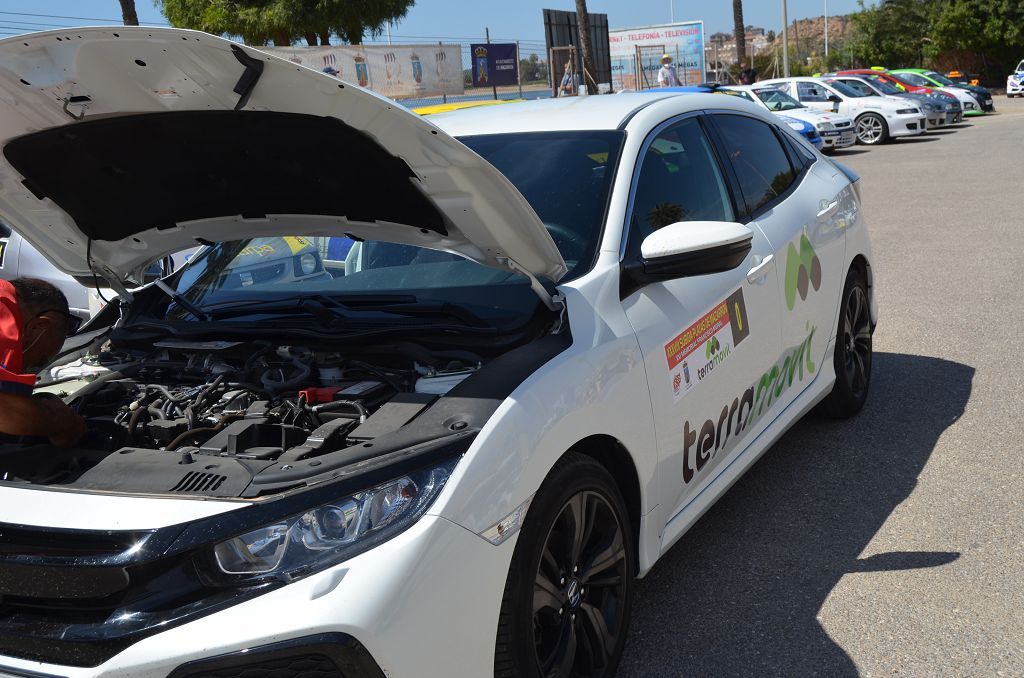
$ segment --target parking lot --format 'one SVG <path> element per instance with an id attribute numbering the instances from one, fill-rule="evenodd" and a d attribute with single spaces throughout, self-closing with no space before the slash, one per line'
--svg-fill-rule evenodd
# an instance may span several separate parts
<path id="1" fill-rule="evenodd" d="M 682 675 L 1024 675 L 1024 340 L 1017 325 L 1024 307 L 1019 289 L 1024 228 L 1020 207 L 1024 182 L 1024 100 L 998 97 L 996 114 L 866 151 L 859 146 L 836 157 L 862 175 L 864 203 L 872 234 L 881 318 L 875 336 L 872 392 L 866 409 L 855 419 L 838 423 L 810 418 L 798 424 L 763 457 L 656 566 L 637 588 L 631 632 L 621 672 L 623 676 Z"/>

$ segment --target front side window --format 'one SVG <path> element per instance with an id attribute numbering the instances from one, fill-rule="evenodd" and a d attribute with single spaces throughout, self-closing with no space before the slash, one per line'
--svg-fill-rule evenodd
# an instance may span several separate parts
<path id="1" fill-rule="evenodd" d="M 837 83 L 844 85 L 862 95 L 867 96 L 876 94 L 872 88 L 862 81 L 851 79 L 846 80 L 828 80 L 827 83 L 834 85 Z"/>
<path id="2" fill-rule="evenodd" d="M 773 128 L 762 121 L 740 115 L 720 114 L 715 116 L 716 125 L 720 133 L 729 159 L 736 173 L 748 213 L 753 214 L 764 205 L 774 200 L 784 193 L 796 179 L 796 173 Z"/>
<path id="3" fill-rule="evenodd" d="M 689 117 L 660 131 L 648 147 L 640 161 L 640 170 L 635 189 L 630 225 L 631 241 L 637 248 L 644 238 L 658 229 L 677 222 L 694 221 L 734 221 L 735 217 L 724 179 L 712 147 L 698 119 Z"/>

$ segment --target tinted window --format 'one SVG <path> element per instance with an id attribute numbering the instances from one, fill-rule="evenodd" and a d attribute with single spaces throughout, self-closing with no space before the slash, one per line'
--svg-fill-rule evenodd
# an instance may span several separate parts
<path id="1" fill-rule="evenodd" d="M 753 213 L 763 205 L 773 200 L 786 191 L 795 179 L 796 174 L 785 151 L 771 126 L 761 121 L 743 116 L 722 114 L 714 116 L 728 156 L 737 175 L 748 213 Z"/>
<path id="2" fill-rule="evenodd" d="M 4 223 L 0 223 L 0 238 L 9 238 L 12 232 L 10 228 Z"/>
<path id="3" fill-rule="evenodd" d="M 915 73 L 899 73 L 899 78 L 915 86 L 929 86 L 930 84 L 925 78 Z"/>
<path id="4" fill-rule="evenodd" d="M 734 221 L 735 217 L 724 180 L 712 148 L 698 120 L 690 118 L 670 126 L 658 134 L 649 146 L 641 160 L 641 169 L 635 190 L 631 222 L 631 240 L 638 245 L 646 236 L 658 229 L 676 222 L 701 220 L 720 221 Z"/>

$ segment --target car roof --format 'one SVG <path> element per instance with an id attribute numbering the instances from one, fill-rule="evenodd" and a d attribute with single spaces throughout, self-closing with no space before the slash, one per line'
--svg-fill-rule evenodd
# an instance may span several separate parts
<path id="1" fill-rule="evenodd" d="M 659 92 L 653 93 L 629 93 L 544 99 L 493 107 L 481 107 L 437 114 L 429 117 L 430 121 L 452 136 L 559 130 L 612 130 L 621 128 L 640 111 L 649 107 L 670 106 L 672 110 L 665 115 L 672 115 L 701 110 L 726 108 L 749 111 L 746 107 L 737 105 L 728 98 L 708 93 Z"/>

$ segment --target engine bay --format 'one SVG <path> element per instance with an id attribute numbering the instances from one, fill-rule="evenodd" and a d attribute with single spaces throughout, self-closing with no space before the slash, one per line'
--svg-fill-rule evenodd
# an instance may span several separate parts
<path id="1" fill-rule="evenodd" d="M 272 471 L 280 475 L 303 468 L 308 476 L 317 473 L 325 458 L 347 450 L 349 461 L 363 457 L 376 440 L 399 431 L 483 366 L 482 358 L 465 350 L 437 351 L 406 341 L 387 345 L 370 354 L 351 355 L 265 341 L 195 341 L 163 340 L 143 350 L 114 349 L 110 344 L 50 374 L 88 374 L 90 381 L 64 399 L 87 422 L 89 433 L 74 449 L 60 449 L 41 439 L 9 439 L 0 445 L 0 481 L 91 490 L 240 497 L 261 493 L 250 486 L 259 474 Z M 438 435 L 455 433 L 469 424 L 444 418 L 445 426 L 434 426 Z"/>

